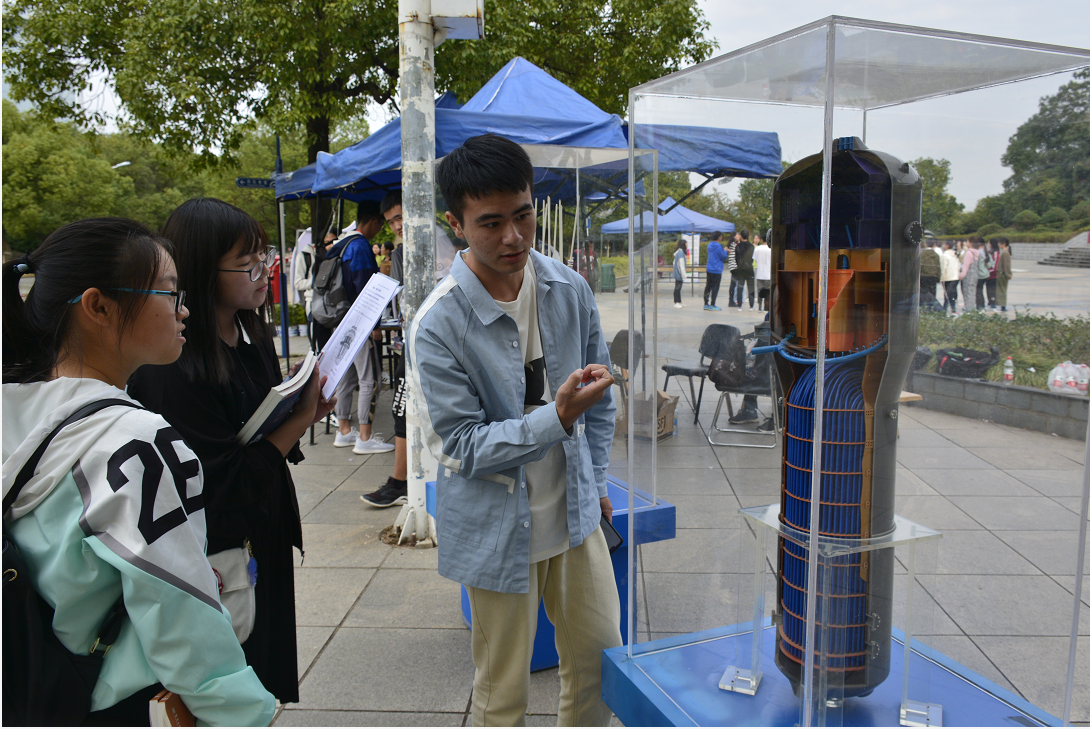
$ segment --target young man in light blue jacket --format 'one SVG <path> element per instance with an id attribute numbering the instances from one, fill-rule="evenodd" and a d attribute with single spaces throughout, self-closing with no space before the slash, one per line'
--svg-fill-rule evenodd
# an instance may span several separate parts
<path id="1" fill-rule="evenodd" d="M 406 418 L 419 425 L 439 465 L 437 496 L 439 573 L 467 586 L 472 610 L 475 673 L 472 706 L 474 726 L 524 726 L 529 689 L 529 667 L 541 599 L 556 630 L 561 682 L 557 724 L 564 726 L 604 726 L 612 714 L 601 700 L 601 650 L 621 644 L 618 594 L 600 521 L 613 515 L 604 479 L 614 432 L 614 408 L 607 348 L 592 293 L 580 274 L 531 250 L 537 228 L 532 195 L 533 168 L 526 153 L 515 143 L 492 134 L 468 139 L 441 162 L 436 176 L 450 211 L 445 215 L 456 235 L 470 244 L 418 311 L 411 328 L 407 350 L 412 387 L 423 396 Z"/>

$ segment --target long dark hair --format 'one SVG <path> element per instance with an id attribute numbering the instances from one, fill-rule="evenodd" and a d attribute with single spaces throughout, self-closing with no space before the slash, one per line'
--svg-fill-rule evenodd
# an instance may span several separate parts
<path id="1" fill-rule="evenodd" d="M 269 245 L 267 235 L 261 225 L 247 213 L 230 204 L 216 198 L 193 198 L 182 204 L 170 214 L 162 229 L 163 235 L 173 242 L 180 288 L 186 291 L 190 315 L 186 322 L 186 343 L 178 363 L 185 375 L 194 381 L 203 380 L 223 384 L 228 381 L 230 369 L 228 352 L 222 344 L 216 316 L 216 299 L 219 261 L 242 239 L 246 254 L 261 250 Z M 239 310 L 238 317 L 251 339 L 260 340 L 270 336 L 257 310 Z"/>
<path id="2" fill-rule="evenodd" d="M 80 356 L 79 344 L 69 341 L 71 325 L 70 301 L 91 288 L 98 288 L 103 295 L 119 302 L 119 323 L 122 332 L 130 330 L 148 295 L 115 290 L 120 288 L 149 289 L 160 276 L 160 252 L 171 253 L 171 244 L 138 222 L 122 218 L 93 218 L 67 224 L 50 234 L 38 249 L 21 258 L 3 264 L 3 383 L 25 383 L 49 379 L 62 355 Z M 20 297 L 19 278 L 26 273 L 34 273 L 34 283 L 25 301 Z M 71 346 L 75 351 L 64 351 Z"/>

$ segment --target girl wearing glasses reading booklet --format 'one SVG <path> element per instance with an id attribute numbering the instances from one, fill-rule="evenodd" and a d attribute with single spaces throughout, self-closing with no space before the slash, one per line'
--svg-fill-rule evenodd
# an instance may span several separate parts
<path id="1" fill-rule="evenodd" d="M 322 399 L 316 368 L 286 420 L 259 440 L 242 446 L 236 436 L 273 388 L 283 380 L 271 337 L 260 311 L 266 306 L 272 258 L 266 233 L 254 219 L 240 209 L 217 199 L 199 198 L 185 202 L 168 217 L 162 232 L 174 245 L 180 286 L 186 290 L 191 314 L 187 322 L 187 344 L 176 364 L 142 367 L 130 380 L 130 393 L 170 422 L 201 460 L 205 475 L 204 501 L 208 523 L 208 554 L 223 583 L 221 597 L 230 611 L 246 657 L 267 689 L 283 703 L 298 702 L 298 680 L 292 547 L 302 549 L 299 507 L 287 462 L 298 463 L 303 457 L 297 442 L 311 424 L 325 417 L 334 403 Z"/>
<path id="2" fill-rule="evenodd" d="M 167 685 L 199 720 L 210 725 L 268 725 L 275 703 L 247 663 L 218 597 L 216 578 L 205 556 L 206 510 L 202 504 L 202 468 L 193 452 L 163 417 L 140 407 L 124 390 L 127 378 L 141 365 L 169 366 L 182 353 L 188 313 L 170 252 L 171 244 L 132 220 L 105 218 L 74 222 L 57 229 L 33 252 L 3 265 L 4 653 L 4 721 L 11 724 L 149 725 L 149 700 Z M 33 283 L 25 302 L 20 295 L 20 277 L 33 274 Z M 54 636 L 69 653 L 47 651 Z M 8 618 L 20 621 L 22 629 L 8 634 Z M 9 590 L 24 590 L 25 601 L 15 603 Z M 67 680 L 76 664 L 82 680 Z M 37 621 L 39 599 L 47 606 Z"/>

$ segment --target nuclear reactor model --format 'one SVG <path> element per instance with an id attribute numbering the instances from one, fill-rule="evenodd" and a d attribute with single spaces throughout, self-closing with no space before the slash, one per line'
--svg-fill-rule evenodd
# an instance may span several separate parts
<path id="1" fill-rule="evenodd" d="M 821 477 L 820 534 L 842 538 L 871 538 L 893 530 L 898 400 L 917 344 L 921 184 L 917 172 L 891 155 L 867 149 L 858 138 L 841 138 L 833 153 Z M 782 341 L 776 361 L 786 397 L 781 519 L 788 526 L 809 533 L 810 517 L 820 255 L 820 231 L 823 154 L 806 157 L 782 173 L 773 193 L 773 230 L 772 329 Z M 831 558 L 829 616 L 818 607 L 814 665 L 827 664 L 830 684 L 843 685 L 842 697 L 868 695 L 889 674 L 893 575 L 892 548 Z M 780 537 L 776 664 L 800 693 L 804 655 L 808 557 L 806 549 Z M 818 570 L 819 595 L 826 579 Z M 827 640 L 827 656 L 820 653 Z"/>

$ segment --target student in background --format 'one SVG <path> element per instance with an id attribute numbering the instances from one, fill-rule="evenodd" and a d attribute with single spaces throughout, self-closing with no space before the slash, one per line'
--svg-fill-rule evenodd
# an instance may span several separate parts
<path id="1" fill-rule="evenodd" d="M 771 236 L 771 228 L 764 238 L 757 232 L 753 233 L 756 244 L 754 252 L 754 261 L 757 296 L 757 306 L 761 311 L 770 311 L 771 269 L 771 249 L 767 241 Z"/>
<path id="2" fill-rule="evenodd" d="M 673 261 L 673 278 L 675 285 L 673 295 L 674 303 L 674 307 L 679 309 L 684 307 L 681 296 L 681 289 L 686 277 L 687 250 L 685 240 L 681 237 L 677 243 Z"/>
<path id="3" fill-rule="evenodd" d="M 720 243 L 721 233 L 716 232 L 711 235 L 711 241 L 707 248 L 706 275 L 707 279 L 704 294 L 704 310 L 719 311 L 722 309 L 716 306 L 716 301 L 721 283 L 724 264 L 727 258 L 727 254 Z"/>
<path id="4" fill-rule="evenodd" d="M 167 218 L 162 234 L 174 244 L 180 287 L 186 290 L 193 307 L 186 332 L 188 341 L 179 360 L 172 364 L 141 367 L 130 380 L 129 393 L 163 417 L 174 427 L 201 461 L 205 475 L 204 503 L 208 526 L 208 554 L 249 546 L 257 565 L 255 617 L 252 632 L 242 646 L 247 660 L 267 689 L 283 703 L 298 702 L 298 690 L 293 547 L 302 550 L 301 522 L 295 488 L 287 464 L 304 460 L 297 443 L 309 426 L 325 417 L 334 404 L 322 398 L 317 367 L 287 420 L 261 440 L 242 446 L 234 438 L 273 387 L 283 380 L 277 355 L 260 311 L 266 306 L 271 255 L 265 230 L 245 212 L 220 200 L 199 197 L 182 204 Z"/>

